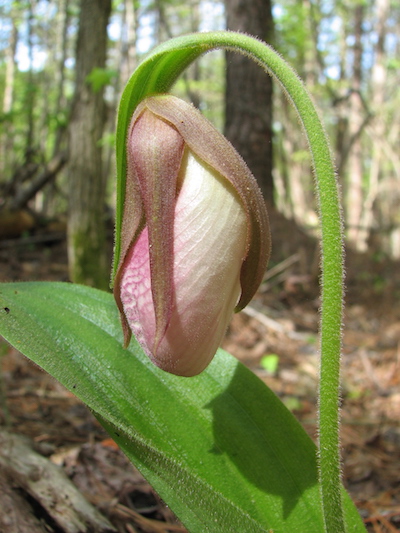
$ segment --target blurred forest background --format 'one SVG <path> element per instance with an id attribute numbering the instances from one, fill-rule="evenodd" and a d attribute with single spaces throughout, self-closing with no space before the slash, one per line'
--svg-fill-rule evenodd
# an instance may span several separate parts
<path id="1" fill-rule="evenodd" d="M 125 83 L 146 52 L 167 38 L 190 32 L 229 28 L 248 32 L 269 42 L 289 61 L 305 82 L 323 116 L 336 160 L 343 193 L 345 224 L 348 244 L 356 250 L 394 259 L 400 259 L 400 167 L 398 159 L 399 118 L 400 4 L 392 0 L 362 1 L 284 0 L 271 4 L 269 0 L 246 1 L 178 0 L 98 0 L 47 0 L 11 1 L 0 4 L 0 208 L 0 238 L 10 238 L 31 230 L 46 221 L 68 217 L 70 278 L 105 287 L 109 264 L 103 257 L 106 220 L 113 216 L 115 182 L 114 131 L 118 102 Z M 258 179 L 268 201 L 286 218 L 313 235 L 318 232 L 309 154 L 294 113 L 281 90 L 258 68 L 242 57 L 218 51 L 207 55 L 188 69 L 175 86 L 175 94 L 193 102 L 239 149 Z M 91 263 L 89 252 L 82 250 L 81 238 L 94 252 L 97 274 L 79 263 Z"/>
<path id="2" fill-rule="evenodd" d="M 119 97 L 130 74 L 150 49 L 169 38 L 191 32 L 229 29 L 247 32 L 269 42 L 295 68 L 304 81 L 323 117 L 336 161 L 342 193 L 347 255 L 347 305 L 344 334 L 342 432 L 345 483 L 372 532 L 400 531 L 400 391 L 400 171 L 399 152 L 400 114 L 400 2 L 396 0 L 224 0 L 0 0 L 0 280 L 69 280 L 108 289 L 112 254 L 115 193 L 114 131 Z M 194 103 L 237 147 L 258 180 L 270 212 L 273 247 L 272 261 L 258 295 L 248 308 L 234 317 L 223 346 L 245 363 L 281 397 L 314 439 L 318 366 L 319 249 L 317 240 L 319 233 L 310 156 L 295 113 L 282 90 L 260 68 L 242 55 L 213 51 L 189 67 L 173 88 L 174 94 Z M 0 384 L 0 423 L 32 439 L 52 461 L 61 464 L 82 493 L 112 520 L 102 531 L 185 531 L 105 436 L 99 426 L 71 395 L 19 356 L 16 351 L 1 344 L 3 380 Z M 3 486 L 0 451 L 0 497 L 5 503 L 8 485 Z M 18 529 L 4 527 L 0 508 L 0 530 L 13 533 Z M 43 531 L 28 525 L 23 531 Z M 58 524 L 56 531 L 69 531 Z"/>

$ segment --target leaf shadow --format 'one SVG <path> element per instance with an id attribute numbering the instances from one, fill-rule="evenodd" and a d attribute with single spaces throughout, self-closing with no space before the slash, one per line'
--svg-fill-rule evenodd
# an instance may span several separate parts
<path id="1" fill-rule="evenodd" d="M 277 495 L 281 500 L 281 510 L 283 519 L 287 519 L 300 502 L 307 507 L 311 515 L 320 514 L 316 449 L 313 443 L 298 422 L 271 390 L 242 364 L 238 364 L 232 379 L 225 391 L 205 406 L 212 410 L 214 446 L 208 452 L 215 454 L 225 454 L 232 463 L 255 489 L 254 496 L 264 498 L 269 495 L 276 505 Z M 305 492 L 315 486 L 316 498 L 304 497 Z M 245 387 L 246 393 L 242 394 Z"/>

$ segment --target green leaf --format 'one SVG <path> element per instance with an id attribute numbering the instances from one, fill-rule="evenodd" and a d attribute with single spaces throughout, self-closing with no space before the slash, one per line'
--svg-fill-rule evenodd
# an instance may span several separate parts
<path id="1" fill-rule="evenodd" d="M 96 93 L 100 91 L 104 87 L 109 84 L 110 84 L 111 80 L 117 76 L 117 71 L 110 69 L 95 67 L 86 77 L 86 82 L 90 84 L 92 91 Z"/>
<path id="2" fill-rule="evenodd" d="M 269 354 L 262 357 L 260 363 L 261 367 L 265 370 L 270 374 L 274 374 L 277 372 L 279 363 L 279 356 L 276 354 Z"/>
<path id="3" fill-rule="evenodd" d="M 220 350 L 207 370 L 195 378 L 181 378 L 161 371 L 151 363 L 133 339 L 129 350 L 122 349 L 122 334 L 116 307 L 112 295 L 88 287 L 59 283 L 0 283 L 0 333 L 15 347 L 56 378 L 87 404 L 118 444 L 192 533 L 217 532 L 266 532 L 270 531 L 320 533 L 324 528 L 318 483 L 315 446 L 296 420 L 264 383 L 230 355 Z M 365 531 L 357 512 L 347 495 L 344 495 L 346 518 L 349 533 Z"/>

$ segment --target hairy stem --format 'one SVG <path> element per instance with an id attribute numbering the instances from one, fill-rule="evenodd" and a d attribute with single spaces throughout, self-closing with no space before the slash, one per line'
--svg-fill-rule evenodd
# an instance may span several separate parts
<path id="1" fill-rule="evenodd" d="M 231 32 L 212 32 L 188 35 L 168 41 L 155 49 L 136 70 L 126 87 L 121 100 L 117 129 L 118 198 L 117 204 L 115 261 L 117 265 L 120 251 L 119 234 L 122 212 L 124 184 L 126 169 L 125 137 L 129 121 L 134 109 L 142 99 L 151 94 L 167 92 L 180 74 L 191 62 L 204 53 L 217 48 L 229 49 L 245 54 L 257 62 L 280 83 L 297 112 L 307 137 L 312 157 L 319 211 L 321 231 L 321 276 L 322 298 L 320 332 L 321 353 L 319 399 L 319 463 L 321 494 L 326 533 L 336 533 L 345 531 L 341 494 L 339 441 L 339 394 L 343 283 L 343 238 L 341 212 L 337 182 L 328 140 L 321 121 L 307 91 L 294 71 L 271 47 L 249 36 Z"/>

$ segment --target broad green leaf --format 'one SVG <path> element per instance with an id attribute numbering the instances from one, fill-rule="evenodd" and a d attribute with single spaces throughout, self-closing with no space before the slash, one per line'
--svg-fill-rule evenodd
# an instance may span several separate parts
<path id="1" fill-rule="evenodd" d="M 323 529 L 319 490 L 317 480 L 316 451 L 312 442 L 296 420 L 273 393 L 258 378 L 226 352 L 219 350 L 213 362 L 205 372 L 195 378 L 181 378 L 161 371 L 151 363 L 133 338 L 129 350 L 122 349 L 122 333 L 115 304 L 111 295 L 91 288 L 63 283 L 0 283 L 0 333 L 15 347 L 56 378 L 88 405 L 121 448 L 170 506 L 191 532 L 238 533 L 266 532 L 270 531 L 320 533 Z M 345 494 L 345 502 L 349 532 L 365 531 L 351 500 Z"/>

